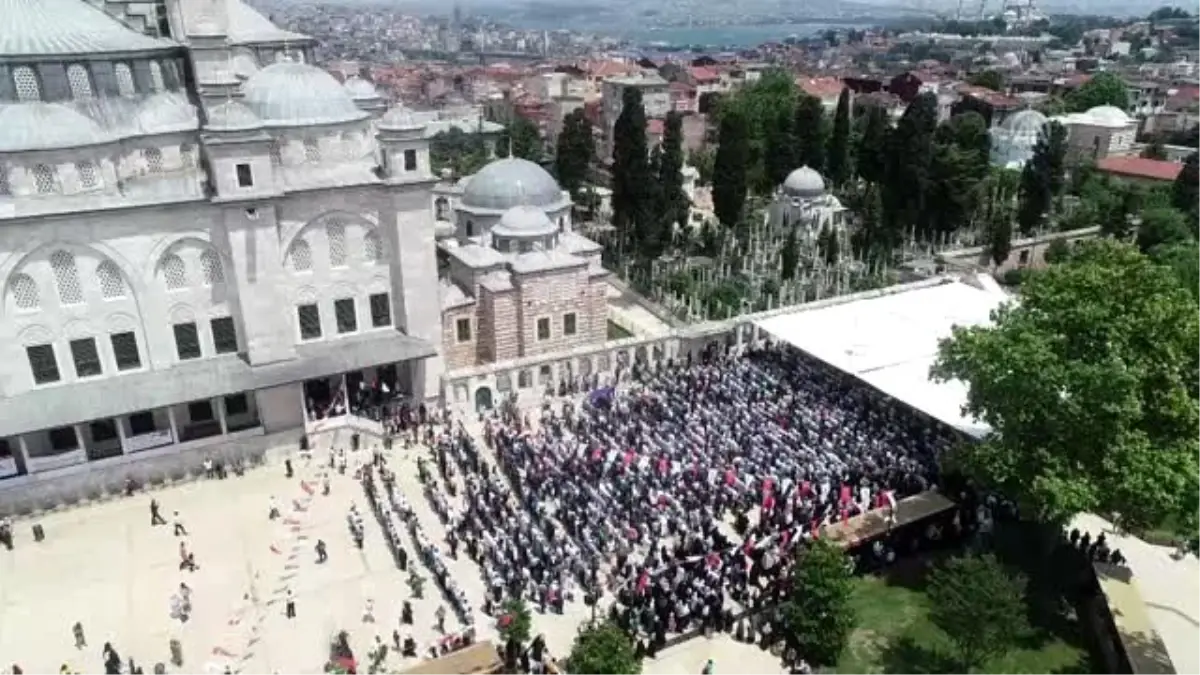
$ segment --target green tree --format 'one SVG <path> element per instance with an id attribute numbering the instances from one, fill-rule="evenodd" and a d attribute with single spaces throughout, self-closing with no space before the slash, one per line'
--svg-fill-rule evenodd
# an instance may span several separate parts
<path id="1" fill-rule="evenodd" d="M 848 88 L 843 88 L 839 96 L 826 158 L 826 173 L 833 187 L 840 188 L 848 179 L 851 172 L 850 144 L 851 138 L 850 97 Z"/>
<path id="2" fill-rule="evenodd" d="M 517 114 L 506 129 L 507 140 L 511 145 L 511 156 L 540 163 L 543 158 L 544 152 L 544 145 L 537 125 L 526 117 Z"/>
<path id="3" fill-rule="evenodd" d="M 1142 213 L 1137 233 L 1137 245 L 1142 252 L 1147 253 L 1158 246 L 1185 243 L 1194 239 L 1192 226 L 1194 222 L 1190 223 L 1184 214 L 1177 210 L 1169 207 L 1160 207 L 1147 210 Z"/>
<path id="4" fill-rule="evenodd" d="M 659 167 L 658 180 L 660 195 L 660 219 L 668 236 L 676 224 L 681 228 L 687 225 L 689 201 L 683 189 L 683 145 L 682 116 L 675 112 L 670 112 L 665 120 L 661 159 Z"/>
<path id="5" fill-rule="evenodd" d="M 827 265 L 832 265 L 838 262 L 840 255 L 840 244 L 836 230 L 832 229 L 827 225 L 821 229 L 818 239 L 818 246 L 821 257 Z"/>
<path id="6" fill-rule="evenodd" d="M 933 159 L 934 134 L 937 126 L 937 108 L 936 97 L 928 92 L 919 95 L 910 103 L 888 139 L 888 153 L 882 193 L 884 220 L 884 232 L 889 248 L 894 246 L 909 232 L 924 224 L 920 222 L 926 211 L 926 201 L 929 195 L 931 166 Z"/>
<path id="7" fill-rule="evenodd" d="M 958 115 L 938 127 L 935 136 L 924 208 L 926 212 L 922 221 L 928 231 L 943 234 L 953 232 L 971 221 L 981 200 L 983 189 L 982 184 L 988 173 L 990 144 L 986 124 L 979 114 L 970 112 Z"/>
<path id="8" fill-rule="evenodd" d="M 587 179 L 592 160 L 595 155 L 595 145 L 591 122 L 584 114 L 582 109 L 576 109 L 564 118 L 563 127 L 556 141 L 555 164 L 555 172 L 560 185 L 575 198 Z"/>
<path id="9" fill-rule="evenodd" d="M 1186 159 L 1183 167 L 1174 182 L 1171 201 L 1173 206 L 1183 212 L 1191 215 L 1194 221 L 1200 205 L 1200 153 L 1193 152 Z"/>
<path id="10" fill-rule="evenodd" d="M 990 256 L 994 264 L 998 266 L 1005 262 L 1012 251 L 1012 223 L 1007 213 L 1001 212 L 994 212 L 990 220 L 988 231 Z"/>
<path id="11" fill-rule="evenodd" d="M 576 637 L 570 653 L 566 660 L 567 671 L 571 673 L 606 675 L 637 675 L 641 673 L 642 667 L 641 659 L 637 657 L 632 643 L 628 635 L 616 625 L 607 622 L 597 625 L 584 626 Z"/>
<path id="12" fill-rule="evenodd" d="M 792 594 L 781 606 L 785 639 L 794 650 L 814 666 L 827 666 L 835 663 L 846 645 L 856 620 L 854 607 L 852 603 L 853 583 L 851 566 L 841 547 L 826 539 L 815 539 L 802 555 L 793 573 Z"/>
<path id="13" fill-rule="evenodd" d="M 1006 304 L 993 314 L 993 327 L 958 327 L 942 342 L 931 375 L 937 380 L 963 379 L 968 385 L 966 412 L 988 424 L 992 431 L 982 442 L 963 446 L 948 461 L 986 486 L 1017 500 L 1023 515 L 1059 526 L 1081 511 L 1112 514 L 1123 527 L 1156 525 L 1171 518 L 1195 521 L 1200 445 L 1197 436 L 1200 359 L 1196 347 L 1200 337 L 1195 304 L 1170 271 L 1124 243 L 1102 238 L 1081 244 L 1066 263 L 1053 265 L 1025 280 L 1020 303 Z"/>
<path id="14" fill-rule="evenodd" d="M 796 234 L 794 229 L 790 228 L 780 253 L 780 279 L 786 281 L 794 278 L 799 259 L 799 249 Z"/>
<path id="15" fill-rule="evenodd" d="M 973 74 L 968 77 L 969 84 L 976 86 L 983 87 L 998 92 L 1004 91 L 1006 84 L 1004 74 L 997 70 L 990 69 Z"/>
<path id="16" fill-rule="evenodd" d="M 460 177 L 475 173 L 487 163 L 488 159 L 485 143 L 479 134 L 470 134 L 453 127 L 447 131 L 440 132 L 431 139 L 430 146 L 431 165 L 436 173 L 444 169 L 450 169 L 454 175 Z"/>
<path id="17" fill-rule="evenodd" d="M 1018 221 L 1022 234 L 1030 235 L 1044 219 L 1063 189 L 1065 179 L 1066 128 L 1057 122 L 1051 122 L 1044 127 L 1042 134 L 1034 148 L 1033 155 L 1022 169 L 1018 213 Z"/>
<path id="18" fill-rule="evenodd" d="M 1155 138 L 1143 148 L 1140 154 L 1142 158 L 1152 159 L 1156 160 L 1163 161 L 1168 159 L 1168 154 L 1164 145 L 1160 139 Z"/>
<path id="19" fill-rule="evenodd" d="M 522 645 L 530 640 L 532 629 L 532 616 L 528 606 L 523 600 L 515 599 L 508 599 L 501 607 L 501 615 L 509 618 L 499 630 L 501 636 L 506 642 L 512 640 Z"/>
<path id="20" fill-rule="evenodd" d="M 950 639 L 955 648 L 962 668 L 968 673 L 1003 654 L 1016 644 L 1027 631 L 1025 596 L 1026 581 L 1023 577 L 1009 574 L 994 556 L 988 554 L 955 557 L 936 568 L 930 575 L 927 591 L 930 602 L 930 618 Z"/>
<path id="21" fill-rule="evenodd" d="M 640 240 L 640 229 L 652 215 L 649 199 L 649 188 L 654 177 L 650 175 L 646 130 L 646 120 L 641 91 L 635 87 L 628 87 L 623 90 L 622 110 L 614 125 L 613 137 L 612 186 L 611 202 L 613 213 L 613 223 L 623 251 L 635 250 Z"/>
<path id="22" fill-rule="evenodd" d="M 871 104 L 866 112 L 864 125 L 855 154 L 857 176 L 870 183 L 879 184 L 884 180 L 886 170 L 887 146 L 891 128 L 891 123 L 886 110 L 881 106 Z"/>
<path id="23" fill-rule="evenodd" d="M 715 152 L 707 148 L 703 149 L 689 150 L 687 158 L 687 164 L 695 168 L 698 173 L 698 183 L 701 185 L 711 185 L 714 166 Z"/>
<path id="24" fill-rule="evenodd" d="M 1066 96 L 1066 104 L 1069 112 L 1084 112 L 1094 107 L 1108 105 L 1124 110 L 1129 109 L 1129 94 L 1127 84 L 1120 76 L 1110 71 L 1103 71 L 1095 74 L 1087 81 Z"/>
<path id="25" fill-rule="evenodd" d="M 773 127 L 771 123 L 782 112 L 789 114 L 794 110 L 797 97 L 797 89 L 794 75 L 782 69 L 770 69 L 754 82 L 748 84 L 722 99 L 716 111 L 717 127 L 725 114 L 735 112 L 743 118 L 747 136 L 747 186 L 763 194 L 768 194 L 778 186 L 769 180 L 766 168 L 768 133 Z"/>
<path id="26" fill-rule="evenodd" d="M 1067 260 L 1071 254 L 1071 250 L 1070 246 L 1065 238 L 1056 238 L 1048 245 L 1043 257 L 1044 261 L 1048 264 L 1055 264 L 1063 262 Z"/>
<path id="27" fill-rule="evenodd" d="M 796 147 L 795 157 L 800 165 L 808 166 L 819 172 L 823 170 L 825 163 L 824 109 L 820 99 L 810 95 L 804 94 L 799 97 L 795 110 L 794 120 L 792 124 Z"/>
<path id="28" fill-rule="evenodd" d="M 793 118 L 791 110 L 783 108 L 773 117 L 768 119 L 769 127 L 764 148 L 764 171 L 771 190 L 783 183 L 788 174 L 798 166 L 796 139 L 793 133 Z"/>
<path id="29" fill-rule="evenodd" d="M 745 117 L 736 109 L 722 113 L 717 150 L 714 164 L 712 196 L 715 214 L 722 225 L 731 230 L 735 229 L 741 219 L 747 193 L 747 166 L 749 159 L 748 137 Z"/>
<path id="30" fill-rule="evenodd" d="M 1150 255 L 1155 262 L 1169 269 L 1181 286 L 1192 296 L 1193 300 L 1200 299 L 1200 248 L 1195 240 L 1159 246 L 1151 250 Z"/>

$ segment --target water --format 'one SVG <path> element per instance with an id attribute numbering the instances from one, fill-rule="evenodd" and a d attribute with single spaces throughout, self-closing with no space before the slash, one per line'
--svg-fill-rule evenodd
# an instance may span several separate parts
<path id="1" fill-rule="evenodd" d="M 654 29 L 643 27 L 634 27 L 621 31 L 613 31 L 613 35 L 641 45 L 663 43 L 673 46 L 697 45 L 744 48 L 757 46 L 766 42 L 781 41 L 789 37 L 810 37 L 832 28 L 842 29 L 857 28 L 862 26 L 805 23 L 799 24 L 782 23 L 778 24 L 702 26 Z"/>

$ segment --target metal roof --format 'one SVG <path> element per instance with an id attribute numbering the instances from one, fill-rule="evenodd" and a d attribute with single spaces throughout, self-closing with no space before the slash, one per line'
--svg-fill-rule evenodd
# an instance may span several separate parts
<path id="1" fill-rule="evenodd" d="M 31 57 L 160 51 L 177 47 L 177 43 L 165 39 L 151 37 L 134 31 L 96 7 L 80 0 L 0 0 L 0 57 L 24 56 Z"/>

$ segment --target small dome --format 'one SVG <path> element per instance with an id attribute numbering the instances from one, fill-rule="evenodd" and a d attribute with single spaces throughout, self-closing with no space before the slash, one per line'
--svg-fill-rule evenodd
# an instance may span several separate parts
<path id="1" fill-rule="evenodd" d="M 381 98 L 374 84 L 358 76 L 352 76 L 346 80 L 343 86 L 346 91 L 354 101 L 367 100 L 373 100 Z"/>
<path id="2" fill-rule="evenodd" d="M 245 52 L 238 52 L 233 56 L 232 63 L 232 70 L 236 76 L 245 79 L 250 78 L 260 70 L 258 62 L 253 55 Z"/>
<path id="3" fill-rule="evenodd" d="M 789 173 L 783 184 L 783 192 L 791 197 L 808 198 L 815 198 L 825 194 L 825 182 L 818 172 L 807 166 L 803 166 Z"/>
<path id="4" fill-rule="evenodd" d="M 114 140 L 94 120 L 61 104 L 36 102 L 0 106 L 0 152 L 12 152 L 75 148 L 101 144 Z"/>
<path id="5" fill-rule="evenodd" d="M 244 103 L 268 126 L 306 126 L 352 122 L 364 119 L 369 115 L 359 109 L 339 82 L 327 72 L 313 66 L 285 60 L 266 67 L 248 79 L 243 85 Z"/>
<path id="6" fill-rule="evenodd" d="M 149 97 L 139 108 L 135 118 L 134 128 L 141 134 L 147 135 L 195 131 L 200 126 L 196 109 L 182 94 L 171 92 L 163 92 Z"/>
<path id="7" fill-rule="evenodd" d="M 247 106 L 236 100 L 230 100 L 209 109 L 205 126 L 205 130 L 210 131 L 230 132 L 249 131 L 261 129 L 263 125 L 261 120 Z"/>
<path id="8" fill-rule="evenodd" d="M 380 119 L 378 127 L 391 130 L 411 130 L 421 128 L 423 125 L 416 121 L 411 110 L 403 106 L 399 105 L 389 109 Z"/>
<path id="9" fill-rule="evenodd" d="M 516 158 L 506 158 L 489 163 L 467 181 L 461 200 L 462 207 L 501 211 L 506 211 L 512 207 L 524 205 L 542 207 L 555 206 L 564 201 L 561 188 L 552 176 L 540 166 L 528 160 Z"/>
<path id="10" fill-rule="evenodd" d="M 542 209 L 531 205 L 519 205 L 511 208 L 504 212 L 499 221 L 491 230 L 493 234 L 505 237 L 534 237 L 550 235 L 556 232 L 558 228 Z"/>
<path id="11" fill-rule="evenodd" d="M 1018 112 L 1007 119 L 1000 126 L 1011 135 L 1031 135 L 1037 138 L 1048 121 L 1045 115 L 1035 110 L 1030 109 Z"/>
<path id="12" fill-rule="evenodd" d="M 1104 105 L 1091 108 L 1086 111 L 1086 115 L 1093 119 L 1097 123 L 1104 126 L 1127 126 L 1132 120 L 1125 112 L 1114 106 L 1108 105 Z"/>

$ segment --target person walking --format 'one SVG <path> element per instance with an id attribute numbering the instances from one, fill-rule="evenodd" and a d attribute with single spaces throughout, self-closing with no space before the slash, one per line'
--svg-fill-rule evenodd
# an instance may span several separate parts
<path id="1" fill-rule="evenodd" d="M 87 645 L 83 627 L 80 622 L 76 622 L 72 627 L 72 631 L 76 649 L 82 649 Z"/>
<path id="2" fill-rule="evenodd" d="M 160 506 L 156 499 L 152 499 L 150 503 L 151 525 L 154 526 L 166 524 L 166 520 L 161 516 L 160 510 Z"/>
<path id="3" fill-rule="evenodd" d="M 285 616 L 289 619 L 294 619 L 296 615 L 295 603 L 292 591 L 287 589 L 285 604 Z"/>
<path id="4" fill-rule="evenodd" d="M 437 630 L 442 633 L 445 633 L 445 623 L 446 611 L 444 605 L 440 605 L 436 611 L 435 614 Z"/>
<path id="5" fill-rule="evenodd" d="M 317 563 L 320 564 L 326 562 L 327 558 L 327 553 L 325 541 L 319 539 L 316 544 Z"/>
<path id="6" fill-rule="evenodd" d="M 182 522 L 180 515 L 178 511 L 174 511 L 173 516 L 174 536 L 188 536 L 188 533 Z"/>

